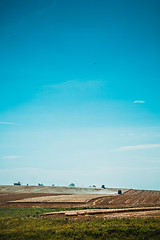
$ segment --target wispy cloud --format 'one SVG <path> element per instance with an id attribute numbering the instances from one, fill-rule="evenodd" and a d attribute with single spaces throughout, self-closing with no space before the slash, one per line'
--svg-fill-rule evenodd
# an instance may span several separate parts
<path id="1" fill-rule="evenodd" d="M 105 82 L 101 80 L 88 80 L 84 81 L 78 80 L 68 80 L 70 81 L 66 81 L 61 83 L 53 84 L 45 86 L 45 87 L 58 89 L 71 88 L 77 88 L 82 89 L 95 88 L 103 86 Z"/>
<path id="2" fill-rule="evenodd" d="M 133 132 L 129 133 L 129 136 L 134 136 L 135 134 L 136 133 L 131 133 Z"/>
<path id="3" fill-rule="evenodd" d="M 16 159 L 23 158 L 23 156 L 13 155 L 11 156 L 3 156 L 4 159 Z"/>
<path id="4" fill-rule="evenodd" d="M 8 124 L 11 125 L 16 123 L 8 122 L 0 122 L 0 124 Z"/>
<path id="5" fill-rule="evenodd" d="M 141 104 L 146 102 L 142 100 L 135 100 L 137 101 L 132 102 L 136 104 L 137 103 L 141 103 Z"/>
<path id="6" fill-rule="evenodd" d="M 115 151 L 123 151 L 130 150 L 145 149 L 160 148 L 160 144 L 143 144 L 145 145 L 140 145 L 126 146 L 116 149 Z"/>

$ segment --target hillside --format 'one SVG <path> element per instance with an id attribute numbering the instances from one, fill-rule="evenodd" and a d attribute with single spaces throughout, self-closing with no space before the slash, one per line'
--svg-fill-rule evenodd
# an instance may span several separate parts
<path id="1" fill-rule="evenodd" d="M 113 208 L 136 207 L 145 207 L 160 206 L 160 191 L 124 189 L 122 189 L 122 195 L 117 194 L 118 188 L 109 188 L 105 189 L 97 188 L 76 188 L 62 187 L 40 186 L 8 186 L 0 185 L 0 208 L 8 208 L 31 207 L 40 207 L 44 208 L 51 207 L 63 207 L 67 208 L 70 207 L 88 207 L 93 208 L 97 207 L 102 208 Z"/>
<path id="2" fill-rule="evenodd" d="M 105 188 L 107 189 L 99 188 L 87 188 L 71 187 L 47 186 L 26 186 L 20 185 L 22 186 L 6 185 L 0 185 L 0 193 L 38 193 L 57 194 L 117 194 L 118 190 L 118 188 Z M 129 189 L 122 189 L 123 192 L 125 192 Z"/>

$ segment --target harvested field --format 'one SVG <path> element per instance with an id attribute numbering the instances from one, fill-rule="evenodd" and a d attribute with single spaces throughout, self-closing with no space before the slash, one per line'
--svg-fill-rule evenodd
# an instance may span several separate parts
<path id="1" fill-rule="evenodd" d="M 18 208 L 16 207 L 20 208 L 19 207 L 17 204 L 16 206 L 10 203 L 10 201 L 13 202 L 11 201 L 21 200 L 28 198 L 40 197 L 47 196 L 45 197 L 50 196 L 54 196 L 58 194 L 54 194 L 38 193 L 9 193 L 3 192 L 5 193 L 0 193 L 0 208 Z M 31 206 L 32 207 L 33 203 Z"/>
<path id="2" fill-rule="evenodd" d="M 100 197 L 109 195 L 114 194 L 118 195 L 117 194 L 118 189 L 114 188 L 107 189 L 95 188 L 76 188 L 62 187 L 40 186 L 9 186 L 1 185 L 0 188 L 0 208 L 36 208 L 45 208 L 49 207 L 48 208 L 52 207 L 53 208 L 62 207 L 66 208 L 75 207 L 83 207 L 86 202 L 91 201 L 92 201 L 92 198 L 97 198 L 97 195 L 101 196 Z M 63 195 L 63 196 L 57 199 L 54 197 L 58 195 Z M 65 195 L 67 195 L 71 196 L 70 199 L 65 197 Z M 13 202 L 17 200 L 19 200 L 19 202 Z M 124 192 L 127 190 L 125 189 L 122 191 Z M 54 196 L 53 199 L 49 197 Z M 45 197 L 46 198 L 42 198 L 40 197 Z M 32 199 L 32 198 L 36 198 L 37 199 Z"/>
<path id="3" fill-rule="evenodd" d="M 112 208 L 131 207 L 139 207 L 156 206 L 160 206 L 160 191 L 146 190 L 129 190 L 122 195 L 111 196 L 107 196 L 103 198 L 97 200 L 95 204 L 94 201 L 90 206 L 90 207 L 96 205 L 96 207 L 107 207 Z"/>
<path id="4" fill-rule="evenodd" d="M 97 194 L 76 194 L 74 195 L 65 195 L 47 196 L 41 197 L 27 198 L 19 200 L 13 201 L 8 202 L 9 205 L 13 207 L 15 206 L 30 207 L 32 206 L 37 207 L 50 207 L 54 208 L 58 207 L 63 208 L 68 208 L 83 207 L 87 207 L 89 203 L 106 196 L 107 195 Z"/>
<path id="5" fill-rule="evenodd" d="M 54 187 L 49 187 L 45 186 L 41 187 L 35 186 L 0 186 L 0 208 L 78 208 L 84 207 L 95 208 L 113 208 L 148 207 L 160 207 L 160 191 L 140 190 L 124 190 L 122 195 L 115 194 L 117 191 L 117 189 L 105 189 L 105 191 L 102 189 L 84 189 L 78 188 Z M 101 194 L 106 192 L 109 192 L 109 194 Z M 76 194 L 71 193 L 74 190 Z M 98 192 L 99 194 L 95 194 Z"/>
<path id="6" fill-rule="evenodd" d="M 25 203 L 29 202 L 49 203 L 49 202 L 56 203 L 86 203 L 92 200 L 99 199 L 106 196 L 107 195 L 90 194 L 78 194 L 74 195 L 66 195 L 46 196 L 42 197 L 26 198 L 22 200 L 17 200 L 12 202 L 19 203 L 17 202 Z"/>

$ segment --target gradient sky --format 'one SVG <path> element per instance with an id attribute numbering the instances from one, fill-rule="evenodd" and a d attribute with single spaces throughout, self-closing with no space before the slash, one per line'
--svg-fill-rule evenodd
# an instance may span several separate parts
<path id="1" fill-rule="evenodd" d="M 59 0 L 0 0 L 0 7 L 0 144 L 0 184 L 13 184 L 13 182 L 20 181 L 24 184 L 37 185 L 39 181 L 45 185 L 67 185 L 73 182 L 78 186 L 86 187 L 94 184 L 98 187 L 104 184 L 108 187 L 119 187 L 149 189 L 160 189 L 160 33 L 160 0 L 154 0 Z"/>

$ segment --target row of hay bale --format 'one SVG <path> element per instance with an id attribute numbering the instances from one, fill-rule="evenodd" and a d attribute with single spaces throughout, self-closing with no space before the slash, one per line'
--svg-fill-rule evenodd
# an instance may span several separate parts
<path id="1" fill-rule="evenodd" d="M 71 217 L 86 216 L 104 214 L 122 213 L 123 212 L 136 212 L 147 211 L 160 210 L 160 207 L 145 207 L 141 208 L 135 208 L 117 209 L 89 209 L 81 210 L 67 211 L 51 212 L 43 214 L 41 214 L 41 216 L 46 217 Z"/>

